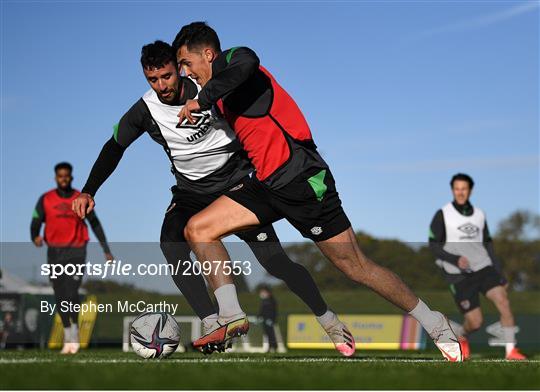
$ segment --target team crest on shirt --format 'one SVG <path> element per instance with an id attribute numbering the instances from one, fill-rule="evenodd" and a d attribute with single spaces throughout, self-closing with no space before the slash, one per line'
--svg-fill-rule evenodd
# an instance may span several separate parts
<path id="1" fill-rule="evenodd" d="M 317 226 L 314 227 L 310 229 L 312 230 L 310 230 L 313 235 L 320 235 L 322 232 L 323 231 L 321 227 Z"/>
<path id="2" fill-rule="evenodd" d="M 464 300 L 460 302 L 460 305 L 462 309 L 467 310 L 469 309 L 471 305 L 470 306 L 470 301 L 468 300 Z"/>
<path id="3" fill-rule="evenodd" d="M 266 233 L 262 232 L 263 233 L 259 233 L 256 238 L 258 239 L 256 240 L 263 242 L 261 241 L 265 241 L 268 237 Z"/>
<path id="4" fill-rule="evenodd" d="M 194 143 L 201 139 L 203 139 L 205 135 L 209 133 L 212 128 L 213 123 L 213 119 L 211 115 L 203 112 L 204 113 L 192 113 L 192 117 L 193 117 L 195 121 L 192 125 L 186 117 L 182 122 L 177 124 L 176 128 L 180 128 L 186 131 L 196 131 L 185 138 L 189 143 Z"/>
<path id="5" fill-rule="evenodd" d="M 465 233 L 465 236 L 460 237 L 460 239 L 473 239 L 477 237 L 479 233 L 480 229 L 478 227 L 471 223 L 467 223 L 458 227 L 458 228 L 461 232 Z"/>

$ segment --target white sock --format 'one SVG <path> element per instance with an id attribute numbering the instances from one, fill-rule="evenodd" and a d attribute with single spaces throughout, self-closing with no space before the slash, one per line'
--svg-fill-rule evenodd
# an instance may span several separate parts
<path id="1" fill-rule="evenodd" d="M 67 343 L 71 343 L 72 339 L 71 332 L 71 326 L 69 327 L 64 327 L 64 336 L 63 341 L 64 339 L 64 344 Z"/>
<path id="2" fill-rule="evenodd" d="M 244 313 L 241 308 L 237 297 L 236 288 L 234 284 L 225 284 L 214 291 L 214 294 L 217 300 L 219 307 L 219 317 L 228 317 L 239 314 Z"/>
<path id="3" fill-rule="evenodd" d="M 70 343 L 79 343 L 79 332 L 78 325 L 74 323 L 70 325 L 71 332 L 70 336 L 71 340 Z"/>
<path id="4" fill-rule="evenodd" d="M 218 314 L 216 313 L 214 313 L 202 319 L 203 327 L 205 333 L 211 330 L 218 319 Z"/>
<path id="5" fill-rule="evenodd" d="M 316 318 L 320 325 L 326 330 L 332 326 L 336 323 L 337 317 L 335 313 L 330 310 L 327 310 L 324 314 L 320 316 L 316 316 Z"/>
<path id="6" fill-rule="evenodd" d="M 441 316 L 439 312 L 432 311 L 420 298 L 417 306 L 408 313 L 416 319 L 429 334 L 436 328 L 441 326 L 442 321 Z"/>
<path id="7" fill-rule="evenodd" d="M 465 330 L 462 324 L 460 324 L 452 320 L 449 320 L 449 323 L 451 327 L 454 332 L 458 337 L 462 336 L 466 336 Z"/>
<path id="8" fill-rule="evenodd" d="M 515 327 L 511 326 L 513 327 L 502 327 L 505 345 L 506 353 L 507 356 L 515 347 Z"/>

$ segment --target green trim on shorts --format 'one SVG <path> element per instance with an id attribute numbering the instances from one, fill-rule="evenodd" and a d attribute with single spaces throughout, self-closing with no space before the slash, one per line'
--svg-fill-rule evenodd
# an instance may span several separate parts
<path id="1" fill-rule="evenodd" d="M 325 183 L 324 184 L 324 179 L 326 174 L 326 170 L 324 169 L 318 173 L 307 180 L 311 187 L 312 187 L 319 202 L 322 201 L 327 190 L 327 187 Z"/>

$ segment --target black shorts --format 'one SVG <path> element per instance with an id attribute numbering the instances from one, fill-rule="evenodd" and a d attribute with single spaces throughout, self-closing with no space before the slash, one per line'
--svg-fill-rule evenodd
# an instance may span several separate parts
<path id="1" fill-rule="evenodd" d="M 86 246 L 74 248 L 65 247 L 61 248 L 57 247 L 48 247 L 47 252 L 47 260 L 48 264 L 60 264 L 64 266 L 71 264 L 74 266 L 67 269 L 68 273 L 62 274 L 53 278 L 49 274 L 49 279 L 53 284 L 53 290 L 57 291 L 58 287 L 63 286 L 70 287 L 74 290 L 78 290 L 78 288 L 81 284 L 83 279 L 82 275 L 78 274 L 79 271 L 84 273 L 84 269 L 86 262 Z"/>
<path id="2" fill-rule="evenodd" d="M 495 287 L 503 285 L 504 281 L 503 277 L 491 266 L 489 266 L 470 274 L 466 274 L 465 278 L 457 283 L 450 285 L 450 288 L 454 297 L 456 304 L 462 313 L 466 313 L 480 306 L 479 293 L 486 294 L 486 292 Z"/>
<path id="3" fill-rule="evenodd" d="M 185 243 L 184 230 L 190 218 L 207 207 L 218 198 L 223 195 L 225 191 L 223 191 L 207 194 L 201 194 L 183 190 L 174 186 L 171 188 L 172 194 L 172 200 L 165 213 L 164 221 L 162 225 L 160 243 L 176 243 L 178 242 Z M 278 242 L 279 240 L 272 224 L 262 225 L 252 230 L 235 233 L 237 237 L 246 242 Z M 240 184 L 249 179 L 247 176 Z M 189 248 L 185 248 L 189 255 Z"/>
<path id="4" fill-rule="evenodd" d="M 245 180 L 225 193 L 225 195 L 253 212 L 257 217 L 263 226 L 285 218 L 305 237 L 317 242 L 329 239 L 349 228 L 351 224 L 343 210 L 335 184 L 334 179 L 329 169 L 318 169 L 314 168 L 299 175 L 290 183 L 280 189 L 272 189 L 258 180 L 254 176 Z"/>

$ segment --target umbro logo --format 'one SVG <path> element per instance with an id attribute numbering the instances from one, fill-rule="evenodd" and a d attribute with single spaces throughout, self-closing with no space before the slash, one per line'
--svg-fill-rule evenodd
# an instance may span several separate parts
<path id="1" fill-rule="evenodd" d="M 312 230 L 310 230 L 313 235 L 320 235 L 322 232 L 323 231 L 321 227 L 317 226 L 314 227 L 310 229 Z"/>
<path id="2" fill-rule="evenodd" d="M 458 227 L 458 231 L 459 230 L 467 235 L 466 236 L 460 238 L 465 239 L 472 239 L 478 236 L 480 229 L 476 226 L 471 223 L 467 223 Z"/>
<path id="3" fill-rule="evenodd" d="M 63 202 L 60 203 L 53 206 L 54 209 L 63 212 L 67 212 L 72 210 L 71 208 L 71 204 Z"/>
<path id="4" fill-rule="evenodd" d="M 236 191 L 242 188 L 244 184 L 242 183 L 230 189 L 229 191 L 234 192 L 232 191 Z"/>
<path id="5" fill-rule="evenodd" d="M 176 124 L 176 128 L 184 128 L 197 129 L 201 127 L 201 125 L 205 123 L 210 117 L 210 115 L 205 113 L 199 113 L 193 112 L 192 115 L 195 121 L 195 123 L 191 124 L 187 118 L 186 118 L 180 123 Z"/>

